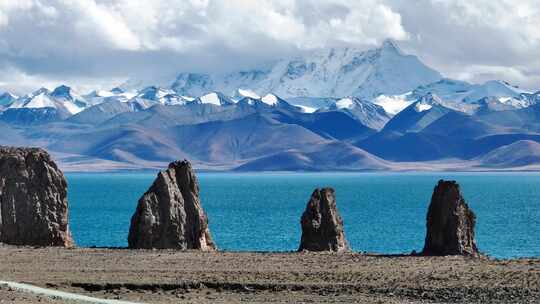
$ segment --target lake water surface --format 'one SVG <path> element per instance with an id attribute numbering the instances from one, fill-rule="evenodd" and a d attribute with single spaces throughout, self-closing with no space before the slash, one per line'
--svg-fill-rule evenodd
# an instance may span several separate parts
<path id="1" fill-rule="evenodd" d="M 480 250 L 494 257 L 540 257 L 540 174 L 535 173 L 247 173 L 199 173 L 202 202 L 210 221 L 210 230 L 219 249 L 239 251 L 292 251 L 297 249 L 300 237 L 300 217 L 312 192 L 315 187 L 333 186 L 336 190 L 338 208 L 344 220 L 346 236 L 354 250 L 383 253 L 405 253 L 422 250 L 425 234 L 425 217 L 433 189 L 439 178 L 454 179 L 460 183 L 466 200 L 477 215 L 477 242 Z M 127 236 L 131 218 L 139 198 L 148 188 L 155 177 L 155 173 L 121 173 L 87 174 L 67 173 L 70 210 L 70 224 L 77 246 L 127 247 Z"/>

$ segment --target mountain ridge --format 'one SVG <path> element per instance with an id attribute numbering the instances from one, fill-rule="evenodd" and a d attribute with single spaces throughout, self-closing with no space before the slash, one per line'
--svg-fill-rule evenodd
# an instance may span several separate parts
<path id="1" fill-rule="evenodd" d="M 537 158 L 523 156 L 521 151 L 535 155 L 534 145 L 520 141 L 540 142 L 540 93 L 527 92 L 502 81 L 488 81 L 482 84 L 474 84 L 442 77 L 439 73 L 426 66 L 415 56 L 404 54 L 393 41 L 386 41 L 381 47 L 366 51 L 350 48 L 319 50 L 306 55 L 282 60 L 265 68 L 217 76 L 191 73 L 180 74 L 171 86 L 148 85 L 135 90 L 118 87 L 81 94 L 65 84 L 51 90 L 42 88 L 21 97 L 6 92 L 0 96 L 0 144 L 41 146 L 62 157 L 62 163 L 71 168 L 154 168 L 177 158 L 191 158 L 200 168 L 228 170 L 301 170 L 305 171 L 336 170 L 343 171 L 425 169 L 505 169 L 519 163 L 507 161 L 496 164 L 502 153 L 510 154 L 509 159 L 527 160 L 533 163 L 519 166 L 536 165 Z"/>
<path id="2" fill-rule="evenodd" d="M 282 59 L 268 66 L 256 69 L 228 73 L 221 75 L 198 73 L 181 73 L 170 87 L 180 95 L 200 95 L 213 91 L 219 91 L 231 96 L 235 95 L 237 89 L 249 89 L 261 96 L 269 93 L 273 93 L 284 98 L 297 97 L 334 97 L 353 96 L 365 98 L 373 98 L 381 94 L 402 94 L 419 85 L 426 84 L 439 80 L 442 76 L 437 72 L 426 66 L 415 56 L 403 54 L 393 42 L 386 41 L 378 48 L 366 51 L 352 48 L 338 48 L 316 50 L 303 56 L 297 56 L 287 59 Z"/>

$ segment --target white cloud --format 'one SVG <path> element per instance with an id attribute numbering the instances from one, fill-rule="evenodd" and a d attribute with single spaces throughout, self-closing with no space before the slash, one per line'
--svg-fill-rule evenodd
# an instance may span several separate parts
<path id="1" fill-rule="evenodd" d="M 182 40 L 188 46 L 199 46 L 212 43 L 217 40 L 227 44 L 232 47 L 243 46 L 255 46 L 247 38 L 255 36 L 262 40 L 276 41 L 302 48 L 315 46 L 321 47 L 338 42 L 373 45 L 388 37 L 400 40 L 405 39 L 407 35 L 401 24 L 400 16 L 380 0 L 363 0 L 355 1 L 333 0 L 321 0 L 315 4 L 306 0 L 295 1 L 275 0 L 230 0 L 226 1 L 208 0 L 177 1 L 171 0 L 140 1 L 122 0 L 113 1 L 83 0 L 75 1 L 71 0 L 23 0 L 24 5 L 3 5 L 0 9 L 4 21 L 12 14 L 19 21 L 10 26 L 20 34 L 26 34 L 40 41 L 51 38 L 60 44 L 60 36 L 67 43 L 80 42 L 93 38 L 95 43 L 100 42 L 106 44 L 100 46 L 137 51 L 152 50 L 167 48 L 178 49 Z M 12 40 L 13 48 L 21 47 L 21 41 Z M 316 8 L 315 16 L 308 16 L 311 12 L 305 8 Z M 27 27 L 22 24 L 38 20 Z M 306 19 L 316 17 L 315 21 L 306 22 Z M 329 9 L 340 13 L 328 14 Z M 55 19 L 54 23 L 41 21 Z M 6 0 L 10 3 L 17 0 Z"/>
<path id="2" fill-rule="evenodd" d="M 511 79 L 515 82 L 521 82 L 525 81 L 528 77 L 519 69 L 512 67 L 497 66 L 475 65 L 471 65 L 466 67 L 462 70 L 455 73 L 453 76 L 455 78 L 467 81 L 477 81 L 482 78 L 484 82 L 485 81 L 492 79 L 498 75 L 505 75 L 505 79 Z"/>
<path id="3" fill-rule="evenodd" d="M 9 68 L 34 76 L 20 77 L 22 81 L 38 81 L 49 78 L 60 79 L 73 83 L 91 77 L 110 79 L 143 74 L 152 79 L 164 74 L 173 74 L 183 69 L 207 70 L 232 68 L 270 59 L 302 49 L 340 45 L 374 46 L 389 37 L 399 40 L 407 38 L 407 34 L 401 23 L 400 16 L 381 0 L 360 0 L 356 1 L 334 0 L 309 1 L 275 0 L 165 0 L 143 1 L 121 0 L 2 0 L 0 4 L 0 70 Z"/>
<path id="4" fill-rule="evenodd" d="M 249 38 L 254 38 L 287 44 L 299 48 L 320 47 L 339 42 L 373 45 L 385 38 L 404 39 L 406 34 L 400 23 L 400 16 L 379 0 L 344 1 L 340 0 L 321 0 L 313 7 L 312 1 L 253 0 L 203 1 L 150 1 L 146 2 L 122 0 L 109 3 L 107 8 L 115 12 L 128 25 L 130 29 L 139 39 L 145 48 L 152 49 L 172 48 L 178 50 L 184 50 L 219 41 L 232 48 L 252 47 L 256 46 Z M 313 13 L 312 9 L 316 10 L 317 16 L 316 22 L 306 23 L 306 14 Z M 341 8 L 341 14 L 328 14 L 327 9 Z M 185 43 L 183 48 L 181 42 Z"/>
<path id="5" fill-rule="evenodd" d="M 5 26 L 6 26 L 8 22 L 8 18 L 4 13 L 0 12 L 0 27 Z"/>
<path id="6" fill-rule="evenodd" d="M 504 41 L 518 50 L 527 49 L 532 45 L 537 45 L 540 41 L 540 4 L 537 0 L 529 1 L 518 1 L 508 0 L 488 1 L 484 0 L 476 1 L 470 1 L 460 0 L 450 1 L 432 0 L 435 9 L 440 9 L 448 12 L 448 16 L 452 23 L 458 27 L 467 28 L 472 30 L 477 29 L 487 30 L 498 35 L 503 36 L 508 40 Z"/>
<path id="7" fill-rule="evenodd" d="M 473 81 L 483 81 L 487 76 L 516 82 L 522 86 L 540 88 L 540 60 L 538 54 L 540 47 L 540 1 L 536 0 L 451 0 L 317 0 L 162 0 L 144 1 L 122 0 L 0 0 L 0 70 L 12 69 L 29 77 L 19 79 L 28 83 L 51 79 L 74 84 L 93 79 L 104 82 L 134 76 L 155 79 L 184 70 L 204 71 L 237 68 L 311 48 L 347 45 L 364 48 L 376 45 L 387 38 L 398 39 L 405 50 L 418 55 L 425 61 L 447 75 Z M 0 77 L 0 81 L 15 85 L 4 72 Z"/>
<path id="8" fill-rule="evenodd" d="M 18 95 L 21 96 L 33 91 L 38 88 L 44 87 L 51 90 L 62 84 L 68 84 L 73 87 L 76 91 L 85 93 L 97 89 L 110 89 L 112 88 L 111 84 L 122 83 L 128 79 L 111 77 L 99 78 L 85 77 L 83 76 L 77 77 L 75 81 L 68 80 L 63 77 L 55 77 L 52 75 L 43 76 L 38 74 L 30 74 L 13 67 L 5 67 L 0 74 L 0 92 L 9 91 Z"/>
<path id="9" fill-rule="evenodd" d="M 84 38 L 89 33 L 93 33 L 93 36 L 101 38 L 109 44 L 113 48 L 129 50 L 137 50 L 141 48 L 141 43 L 138 36 L 130 28 L 129 24 L 126 23 L 121 13 L 113 7 L 98 4 L 93 1 L 83 1 L 64 2 L 62 8 L 65 11 L 71 11 L 76 17 L 69 21 L 73 23 L 76 37 Z"/>
<path id="10" fill-rule="evenodd" d="M 463 0 L 421 0 L 413 1 L 389 0 L 390 5 L 401 15 L 404 28 L 411 34 L 409 40 L 404 43 L 407 50 L 420 55 L 425 61 L 449 76 L 467 75 L 466 79 L 473 81 L 482 81 L 489 75 L 494 78 L 506 80 L 531 89 L 540 88 L 540 82 L 537 76 L 540 75 L 538 50 L 540 50 L 540 1 L 534 0 L 477 0 L 473 1 Z"/>

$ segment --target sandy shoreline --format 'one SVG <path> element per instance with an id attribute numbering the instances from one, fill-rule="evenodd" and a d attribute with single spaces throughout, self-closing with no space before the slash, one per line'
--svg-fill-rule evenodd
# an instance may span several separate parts
<path id="1" fill-rule="evenodd" d="M 247 253 L 156 250 L 31 248 L 0 246 L 0 280 L 21 282 L 100 298 L 117 299 L 147 303 L 228 303 L 233 302 L 268 303 L 304 302 L 323 303 L 488 303 L 538 303 L 540 299 L 540 259 L 497 260 L 456 257 L 424 257 L 363 255 L 354 253 L 342 254 L 316 253 Z M 0 287 L 0 303 L 66 303 L 60 301 L 26 294 Z"/>

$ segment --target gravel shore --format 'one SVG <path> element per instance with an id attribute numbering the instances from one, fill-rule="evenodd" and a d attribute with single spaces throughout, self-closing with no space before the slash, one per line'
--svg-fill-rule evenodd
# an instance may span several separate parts
<path id="1" fill-rule="evenodd" d="M 389 256 L 378 255 L 315 253 L 249 253 L 154 250 L 35 248 L 22 247 L 0 246 L 0 280 L 19 282 L 106 299 L 118 299 L 146 303 L 235 303 L 239 302 L 256 303 L 422 303 L 540 303 L 540 259 L 495 260 L 486 258 Z M 0 303 L 66 303 L 61 300 L 28 294 L 5 287 L 0 287 Z"/>

